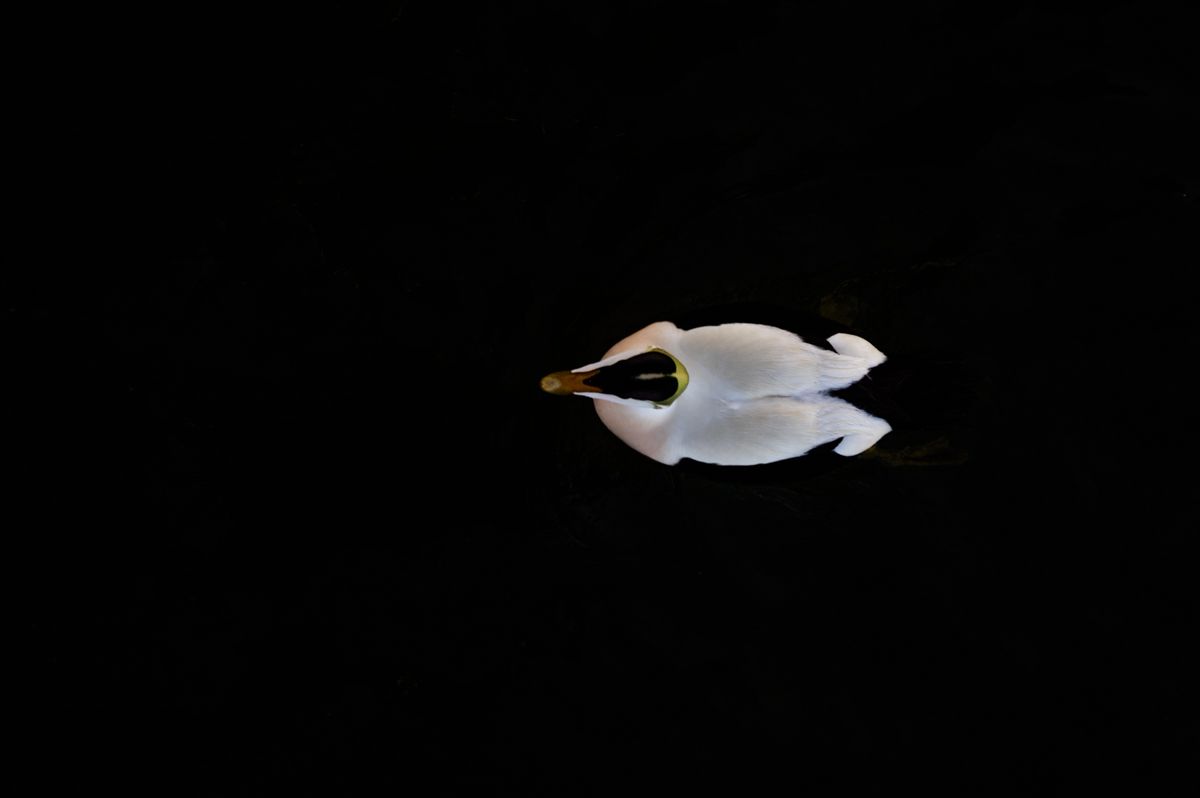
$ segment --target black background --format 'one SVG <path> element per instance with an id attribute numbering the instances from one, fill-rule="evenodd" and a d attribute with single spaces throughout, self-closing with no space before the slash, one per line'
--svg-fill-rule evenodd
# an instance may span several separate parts
<path id="1" fill-rule="evenodd" d="M 75 444 L 89 526 L 50 534 L 36 660 L 54 699 L 38 736 L 57 750 L 97 752 L 95 778 L 173 795 L 614 795 L 639 787 L 841 792 L 908 787 L 968 794 L 1071 793 L 1117 783 L 1152 791 L 1195 774 L 1195 687 L 1191 482 L 1192 370 L 1197 218 L 1196 97 L 1182 17 L 1159 7 L 1092 2 L 1067 13 L 1031 3 L 984 7 L 631 2 L 494 4 L 489 10 L 386 3 L 348 13 L 287 9 L 176 20 L 97 103 L 118 144 L 112 181 L 136 170 L 143 187 L 116 232 L 125 245 L 94 277 L 94 325 L 76 346 L 91 401 L 73 409 L 87 431 Z M 654 322 L 764 321 L 820 338 L 840 329 L 862 334 L 890 356 L 852 396 L 896 427 L 874 450 L 847 460 L 822 449 L 789 463 L 746 469 L 657 465 L 626 448 L 601 425 L 587 401 L 541 395 L 538 377 L 598 359 L 613 341 Z"/>

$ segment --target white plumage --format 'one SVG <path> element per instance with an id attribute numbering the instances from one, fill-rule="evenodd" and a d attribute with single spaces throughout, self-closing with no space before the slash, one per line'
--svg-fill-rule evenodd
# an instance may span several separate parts
<path id="1" fill-rule="evenodd" d="M 867 341 L 855 335 L 837 334 L 828 339 L 834 352 L 809 344 L 791 332 L 763 325 L 737 323 L 682 330 L 669 322 L 657 322 L 616 343 L 599 362 L 544 378 L 543 388 L 554 393 L 572 392 L 591 397 L 604 424 L 628 445 L 656 461 L 673 465 L 683 458 L 723 465 L 753 465 L 797 457 L 822 444 L 841 439 L 834 452 L 853 456 L 871 447 L 892 428 L 887 422 L 827 393 L 853 384 L 886 357 Z M 629 358 L 657 350 L 672 356 L 680 368 L 682 389 L 667 405 L 606 393 L 584 381 Z M 661 375 L 643 375 L 634 379 L 647 379 Z"/>

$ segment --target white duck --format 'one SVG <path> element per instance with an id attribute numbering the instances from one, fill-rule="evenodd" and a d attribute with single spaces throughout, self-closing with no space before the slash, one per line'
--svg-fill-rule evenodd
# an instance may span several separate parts
<path id="1" fill-rule="evenodd" d="M 892 429 L 888 423 L 827 392 L 850 386 L 886 357 L 863 338 L 841 332 L 828 339 L 832 352 L 806 342 L 793 333 L 770 326 L 736 323 L 682 330 L 669 322 L 656 322 L 618 342 L 599 361 L 570 371 L 552 373 L 541 380 L 542 389 L 555 395 L 580 394 L 592 398 L 603 424 L 633 449 L 661 463 L 673 465 L 683 458 L 723 465 L 754 465 L 797 457 L 822 444 L 841 439 L 833 451 L 846 456 L 862 453 Z"/>

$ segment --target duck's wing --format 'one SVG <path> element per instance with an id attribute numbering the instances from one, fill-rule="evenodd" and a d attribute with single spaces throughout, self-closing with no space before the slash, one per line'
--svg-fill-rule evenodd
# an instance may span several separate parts
<path id="1" fill-rule="evenodd" d="M 751 465 L 768 463 L 800 456 L 818 446 L 841 439 L 833 451 L 846 456 L 857 454 L 869 448 L 892 429 L 888 423 L 839 398 L 823 394 L 812 394 L 804 397 L 774 397 L 729 403 L 717 401 L 687 404 L 682 403 L 677 407 L 669 446 L 660 449 L 659 461 L 673 463 L 684 457 L 703 462 L 724 465 Z"/>
<path id="2" fill-rule="evenodd" d="M 844 333 L 835 335 L 828 339 L 833 351 L 810 344 L 791 332 L 764 325 L 738 323 L 695 328 L 681 333 L 679 340 L 679 358 L 687 367 L 693 381 L 701 379 L 712 394 L 733 401 L 770 397 L 795 396 L 843 388 L 862 378 L 869 369 L 885 361 L 885 356 L 865 339 Z"/>

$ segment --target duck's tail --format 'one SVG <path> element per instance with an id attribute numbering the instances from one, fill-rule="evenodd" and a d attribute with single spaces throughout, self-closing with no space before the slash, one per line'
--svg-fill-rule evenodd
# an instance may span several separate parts
<path id="1" fill-rule="evenodd" d="M 826 391 L 838 390 L 853 384 L 866 375 L 871 368 L 885 361 L 886 357 L 874 346 L 861 337 L 840 332 L 827 339 L 834 350 L 833 353 L 822 350 L 819 369 L 817 390 Z"/>
<path id="2" fill-rule="evenodd" d="M 838 354 L 862 360 L 867 368 L 871 368 L 880 364 L 886 360 L 886 356 L 870 343 L 861 337 L 845 333 L 838 333 L 826 339 Z"/>

